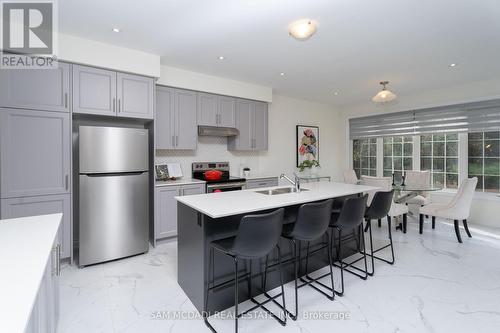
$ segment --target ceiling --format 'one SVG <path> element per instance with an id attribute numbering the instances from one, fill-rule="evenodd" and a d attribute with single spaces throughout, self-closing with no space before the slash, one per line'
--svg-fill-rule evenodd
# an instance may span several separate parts
<path id="1" fill-rule="evenodd" d="M 280 94 L 322 102 L 338 106 L 345 106 L 367 101 L 377 92 L 379 80 L 390 80 L 389 88 L 403 98 L 407 94 L 496 78 L 500 78 L 500 1 L 496 0 L 306 0 L 112 0 L 65 0 L 58 2 L 60 14 L 59 25 L 61 32 L 161 55 L 163 64 L 219 76 L 270 86 Z M 296 41 L 287 34 L 287 25 L 298 18 L 310 18 L 318 21 L 318 32 L 306 42 Z M 118 34 L 111 30 L 118 26 L 122 31 Z M 452 63 L 458 63 L 455 68 L 448 67 Z"/>

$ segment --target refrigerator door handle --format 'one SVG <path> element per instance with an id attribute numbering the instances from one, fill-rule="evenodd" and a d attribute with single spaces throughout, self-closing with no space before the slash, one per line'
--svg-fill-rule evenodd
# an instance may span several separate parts
<path id="1" fill-rule="evenodd" d="M 100 177 L 119 176 L 134 176 L 143 174 L 149 172 L 147 171 L 132 171 L 130 172 L 125 172 L 105 173 L 84 173 L 80 174 L 89 177 Z"/>

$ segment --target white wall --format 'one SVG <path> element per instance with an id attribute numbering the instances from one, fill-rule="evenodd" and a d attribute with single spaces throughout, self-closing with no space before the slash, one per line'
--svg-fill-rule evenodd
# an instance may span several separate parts
<path id="1" fill-rule="evenodd" d="M 269 150 L 264 152 L 227 152 L 226 139 L 215 137 L 198 137 L 198 149 L 193 151 L 156 150 L 156 163 L 175 162 L 181 163 L 184 174 L 189 176 L 191 169 L 191 162 L 196 161 L 229 161 L 231 165 L 231 171 L 232 175 L 238 175 L 240 166 L 249 166 L 252 173 L 265 176 L 278 176 L 283 172 L 291 175 L 295 169 L 295 154 L 296 124 L 314 125 L 320 127 L 320 153 L 321 173 L 338 179 L 341 171 L 338 167 L 338 153 L 343 140 L 338 136 L 340 124 L 339 119 L 339 113 L 330 106 L 322 104 L 278 95 L 273 95 L 273 101 L 269 107 Z"/>
<path id="2" fill-rule="evenodd" d="M 160 56 L 140 51 L 104 43 L 73 36 L 64 34 L 59 34 L 58 43 L 58 59 L 88 65 L 148 76 L 153 77 L 160 77 Z"/>
<path id="3" fill-rule="evenodd" d="M 342 171 L 339 167 L 339 154 L 343 142 L 342 138 L 338 134 L 341 126 L 340 115 L 332 106 L 278 95 L 274 95 L 273 102 L 270 106 L 269 111 L 269 150 L 262 153 L 260 164 L 261 169 L 266 172 L 277 173 L 285 172 L 290 175 L 295 169 L 296 161 L 295 147 L 296 143 L 296 125 L 310 125 L 319 126 L 319 152 L 321 168 L 320 173 L 325 175 L 329 175 L 338 180 Z"/>
<path id="4" fill-rule="evenodd" d="M 272 88 L 260 85 L 253 84 L 205 74 L 162 65 L 160 78 L 157 83 L 163 85 L 212 93 L 224 95 L 268 102 L 272 102 Z"/>
<path id="5" fill-rule="evenodd" d="M 344 158 L 345 163 L 338 167 L 342 169 L 349 167 L 350 159 L 348 131 L 348 119 L 354 117 L 415 109 L 444 105 L 448 105 L 489 99 L 500 98 L 500 79 L 454 86 L 443 89 L 418 92 L 410 95 L 399 95 L 397 104 L 381 107 L 375 106 L 370 100 L 369 95 L 366 102 L 342 108 L 341 111 L 341 122 L 345 125 L 340 128 L 343 139 L 343 143 L 340 148 L 341 154 Z M 493 218 L 493 216 L 500 216 L 500 198 L 492 194 L 477 193 L 473 201 L 471 212 L 471 222 L 497 227 L 499 226 L 498 219 Z M 435 202 L 446 203 L 450 201 L 453 193 L 448 192 L 432 193 L 432 197 Z M 395 93 L 397 93 L 397 88 L 393 86 Z"/>

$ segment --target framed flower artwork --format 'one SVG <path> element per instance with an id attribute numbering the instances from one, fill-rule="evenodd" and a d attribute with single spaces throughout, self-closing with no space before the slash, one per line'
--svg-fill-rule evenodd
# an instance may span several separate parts
<path id="1" fill-rule="evenodd" d="M 296 160 L 297 168 L 305 160 L 315 161 L 319 162 L 319 127 L 314 126 L 296 125 Z"/>

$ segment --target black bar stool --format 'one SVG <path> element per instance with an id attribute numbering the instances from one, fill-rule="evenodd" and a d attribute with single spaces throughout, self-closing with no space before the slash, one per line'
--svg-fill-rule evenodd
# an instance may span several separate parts
<path id="1" fill-rule="evenodd" d="M 333 290 L 331 296 L 311 283 L 317 283 L 320 278 L 330 275 L 331 283 L 332 287 L 327 289 L 334 290 L 332 260 L 330 250 L 330 241 L 326 233 L 328 228 L 332 210 L 333 200 L 332 199 L 317 203 L 310 203 L 300 206 L 295 224 L 289 224 L 285 226 L 281 236 L 289 240 L 293 248 L 294 275 L 295 289 L 295 314 L 293 314 L 285 308 L 284 309 L 290 316 L 293 320 L 297 320 L 298 310 L 298 289 L 306 285 L 310 286 L 326 296 L 328 299 L 333 300 L 335 295 Z M 301 255 L 297 256 L 299 246 L 301 241 L 307 241 L 306 269 L 307 274 L 307 263 L 309 255 L 309 245 L 311 241 L 321 238 L 326 235 L 326 244 L 315 250 L 314 253 L 318 253 L 321 250 L 326 248 L 327 250 L 330 269 L 330 273 L 318 278 L 308 280 L 310 281 L 301 280 L 305 283 L 298 285 L 299 273 L 298 267 L 302 261 Z"/>
<path id="2" fill-rule="evenodd" d="M 341 291 L 339 292 L 335 291 L 336 295 L 343 296 L 344 292 L 344 270 L 357 276 L 363 279 L 367 279 L 368 275 L 365 244 L 363 232 L 363 219 L 365 214 L 367 198 L 369 196 L 366 194 L 362 197 L 346 199 L 340 213 L 333 212 L 330 224 L 330 228 L 332 228 L 330 235 L 330 242 L 332 245 L 332 250 L 333 252 L 334 236 L 333 228 L 337 230 L 339 235 L 338 248 L 337 252 L 340 263 L 340 265 L 334 265 L 340 268 L 341 272 Z M 342 236 L 345 231 L 350 231 L 354 232 L 357 228 L 358 233 L 356 238 L 359 237 L 358 245 L 357 247 L 359 252 L 363 254 L 362 257 L 349 263 L 345 263 L 343 260 L 342 247 Z M 362 259 L 364 259 L 364 271 L 353 265 Z M 362 275 L 357 272 L 352 271 L 347 267 L 350 267 L 365 274 Z"/>
<path id="3" fill-rule="evenodd" d="M 392 204 L 394 192 L 394 190 L 390 191 L 380 191 L 375 193 L 372 201 L 365 213 L 366 224 L 365 231 L 369 230 L 370 246 L 370 254 L 366 254 L 371 257 L 372 270 L 367 275 L 373 276 L 375 271 L 374 266 L 374 258 L 383 261 L 392 265 L 395 261 L 391 228 L 391 218 L 388 214 Z M 372 230 L 371 225 L 371 220 L 380 220 L 387 216 L 388 228 L 388 235 L 390 243 L 375 250 L 373 248 Z M 375 253 L 389 247 L 390 245 L 392 258 L 393 259 L 389 260 L 376 256 Z"/>
<path id="4" fill-rule="evenodd" d="M 286 313 L 283 311 L 283 319 L 279 318 L 263 305 L 271 301 L 276 302 L 275 298 L 282 297 L 282 308 L 286 310 L 285 301 L 285 297 L 283 285 L 283 275 L 281 263 L 281 251 L 278 244 L 283 227 L 284 208 L 282 208 L 270 213 L 255 215 L 247 215 L 242 218 L 236 236 L 214 241 L 210 243 L 210 262 L 209 270 L 212 269 L 212 279 L 208 281 L 205 292 L 205 309 L 207 309 L 209 292 L 214 289 L 226 284 L 234 281 L 235 301 L 235 332 L 238 332 L 238 318 L 260 307 L 268 313 L 282 325 L 286 325 Z M 278 262 L 280 273 L 281 293 L 261 303 L 255 300 L 252 296 L 252 279 L 251 260 L 266 257 L 266 267 L 267 265 L 267 256 L 275 249 L 277 250 Z M 234 275 L 234 279 L 215 285 L 214 284 L 214 249 L 222 253 L 233 258 L 235 266 Z M 250 309 L 238 315 L 238 286 L 240 278 L 247 278 L 248 284 L 248 290 L 250 298 L 256 305 Z M 240 260 L 250 260 L 250 271 L 242 276 L 238 276 L 238 264 Z M 204 316 L 205 323 L 213 332 L 217 332 L 208 320 L 208 312 Z M 263 283 L 265 285 L 265 277 Z"/>

